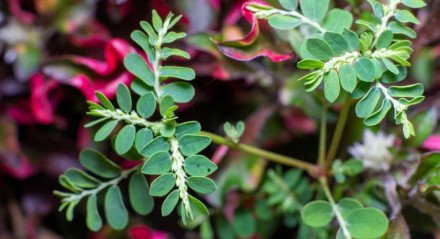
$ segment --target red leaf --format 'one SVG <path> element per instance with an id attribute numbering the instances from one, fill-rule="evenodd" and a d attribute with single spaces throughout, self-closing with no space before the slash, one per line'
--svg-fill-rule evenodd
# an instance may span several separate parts
<path id="1" fill-rule="evenodd" d="M 130 227 L 128 231 L 128 233 L 131 239 L 167 239 L 168 237 L 168 235 L 164 232 L 158 231 L 154 231 L 147 226 L 145 225 L 135 225 L 131 227 Z"/>
<path id="2" fill-rule="evenodd" d="M 247 21 L 251 23 L 251 29 L 244 38 L 231 41 L 221 42 L 216 42 L 220 51 L 227 56 L 236 60 L 243 61 L 248 61 L 263 56 L 267 57 L 273 61 L 276 62 L 284 61 L 292 58 L 291 54 L 282 53 L 278 53 L 274 50 L 270 49 L 268 44 L 263 44 L 260 42 L 256 41 L 259 34 L 259 25 L 258 20 L 254 13 L 246 8 L 251 4 L 257 4 L 263 6 L 268 6 L 268 4 L 262 1 L 258 0 L 252 0 L 244 3 L 241 7 L 242 15 Z M 231 23 L 236 20 L 236 11 L 231 11 L 230 14 L 227 18 L 227 22 Z"/>

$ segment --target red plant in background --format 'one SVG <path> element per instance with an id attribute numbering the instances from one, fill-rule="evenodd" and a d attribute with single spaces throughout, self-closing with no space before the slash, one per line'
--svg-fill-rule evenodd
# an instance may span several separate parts
<path id="1" fill-rule="evenodd" d="M 169 238 L 167 233 L 160 231 L 155 231 L 146 225 L 139 224 L 133 226 L 129 228 L 128 233 L 131 239 L 165 239 Z"/>

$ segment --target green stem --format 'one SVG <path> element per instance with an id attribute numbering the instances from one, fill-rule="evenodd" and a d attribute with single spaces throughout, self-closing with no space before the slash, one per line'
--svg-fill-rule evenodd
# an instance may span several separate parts
<path id="1" fill-rule="evenodd" d="M 338 120 L 336 127 L 327 156 L 327 167 L 329 167 L 334 159 L 338 150 L 341 140 L 342 136 L 348 117 L 348 115 L 350 111 L 351 104 L 351 100 L 350 99 L 346 99 L 343 104 Z"/>
<path id="2" fill-rule="evenodd" d="M 321 184 L 325 194 L 327 198 L 333 209 L 333 211 L 335 215 L 343 234 L 344 235 L 346 239 L 352 239 L 351 235 L 348 230 L 347 224 L 342 215 L 337 204 L 335 202 L 331 193 L 328 185 L 327 180 L 325 177 L 321 177 L 319 180 L 320 184 Z"/>
<path id="3" fill-rule="evenodd" d="M 322 116 L 320 126 L 319 148 L 318 155 L 318 164 L 320 167 L 325 166 L 325 155 L 326 147 L 327 127 L 327 111 L 328 109 L 326 105 L 324 105 L 322 111 Z"/>
<path id="4" fill-rule="evenodd" d="M 225 145 L 231 148 L 253 155 L 258 156 L 277 163 L 306 170 L 311 176 L 316 178 L 323 175 L 321 168 L 313 164 L 294 158 L 282 155 L 261 149 L 248 145 L 239 143 L 235 143 L 228 139 L 218 135 L 208 132 L 202 131 L 201 134 L 210 137 L 214 143 L 219 144 Z"/>

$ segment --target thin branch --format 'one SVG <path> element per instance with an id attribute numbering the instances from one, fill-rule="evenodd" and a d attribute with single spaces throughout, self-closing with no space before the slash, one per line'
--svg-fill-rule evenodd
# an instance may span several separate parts
<path id="1" fill-rule="evenodd" d="M 253 155 L 258 156 L 271 161 L 281 164 L 302 169 L 307 171 L 312 177 L 318 178 L 324 174 L 322 169 L 316 165 L 294 158 L 288 156 L 282 155 L 268 151 L 248 145 L 239 143 L 235 143 L 230 140 L 219 135 L 214 134 L 209 132 L 202 131 L 201 134 L 210 137 L 214 143 L 228 146 L 228 147 Z"/>

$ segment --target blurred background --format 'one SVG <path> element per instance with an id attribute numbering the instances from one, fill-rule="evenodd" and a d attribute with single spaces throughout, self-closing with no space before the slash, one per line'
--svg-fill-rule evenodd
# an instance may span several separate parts
<path id="1" fill-rule="evenodd" d="M 151 19 L 151 10 L 156 9 L 163 17 L 170 11 L 184 16 L 178 28 L 190 35 L 180 46 L 191 54 L 191 60 L 178 63 L 195 68 L 198 76 L 194 82 L 197 94 L 195 100 L 180 107 L 180 120 L 198 119 L 206 130 L 221 133 L 221 127 L 225 121 L 245 120 L 248 127 L 242 141 L 291 155 L 299 155 L 305 159 L 314 160 L 317 146 L 316 121 L 319 117 L 320 105 L 295 81 L 301 73 L 295 69 L 296 56 L 291 55 L 295 37 L 274 31 L 262 22 L 258 43 L 251 48 L 243 48 L 234 53 L 235 59 L 228 58 L 219 51 L 213 40 L 222 41 L 241 38 L 249 31 L 250 25 L 242 16 L 241 7 L 244 0 L 0 0 L 0 239 L 23 238 L 55 239 L 60 238 L 128 238 L 137 239 L 198 238 L 197 234 L 180 228 L 176 216 L 161 218 L 158 208 L 148 217 L 133 216 L 128 230 L 116 232 L 105 227 L 100 233 L 91 233 L 86 229 L 83 209 L 76 210 L 76 219 L 70 223 L 65 220 L 64 214 L 57 212 L 58 200 L 51 192 L 59 188 L 57 178 L 67 167 L 79 166 L 77 156 L 83 147 L 95 147 L 107 152 L 117 163 L 124 164 L 125 160 L 112 153 L 108 143 L 94 144 L 91 139 L 93 129 L 86 129 L 82 126 L 90 119 L 84 115 L 87 109 L 86 100 L 95 100 L 93 92 L 97 90 L 104 92 L 110 98 L 114 97 L 117 84 L 121 82 L 129 84 L 134 77 L 124 70 L 122 59 L 128 53 L 136 50 L 129 33 L 139 27 L 139 21 Z M 440 1 L 430 0 L 427 7 L 416 12 L 422 23 L 415 28 L 419 36 L 415 41 L 410 78 L 425 85 L 427 98 L 420 108 L 439 108 L 440 80 L 439 68 L 440 42 Z M 226 208 L 257 189 L 269 164 L 249 157 L 245 160 L 233 160 L 245 156 L 227 152 L 226 148 L 211 146 L 208 153 L 214 161 L 223 165 L 216 178 L 231 178 L 229 185 L 220 183 L 220 195 L 211 195 L 206 200 L 216 208 Z M 366 0 L 336 0 L 336 6 L 352 10 L 356 15 L 368 17 L 369 7 Z M 275 47 L 278 54 L 289 56 L 289 60 L 279 63 L 273 63 L 263 50 Z M 353 119 L 345 141 L 361 136 L 361 121 Z M 279 227 L 276 232 L 281 235 L 289 229 Z M 232 167 L 238 177 L 229 175 Z M 276 226 L 265 225 L 271 230 Z M 236 61 L 256 59 L 252 61 Z"/>

